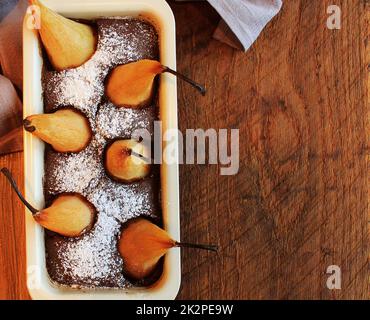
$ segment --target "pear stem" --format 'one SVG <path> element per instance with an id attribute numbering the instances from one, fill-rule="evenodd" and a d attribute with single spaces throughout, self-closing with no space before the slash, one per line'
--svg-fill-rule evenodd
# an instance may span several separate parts
<path id="1" fill-rule="evenodd" d="M 146 157 L 136 152 L 131 149 L 130 150 L 130 155 L 134 156 L 145 161 L 145 162 L 149 164 L 150 163 L 152 163 L 153 159 Z"/>
<path id="2" fill-rule="evenodd" d="M 181 74 L 178 72 L 169 68 L 169 67 L 164 66 L 163 68 L 164 68 L 163 72 L 167 72 L 172 74 L 176 76 L 190 84 L 198 90 L 203 96 L 206 94 L 206 90 L 205 87 L 196 82 L 182 74 Z"/>
<path id="3" fill-rule="evenodd" d="M 37 210 L 28 202 L 25 199 L 19 190 L 19 189 L 11 173 L 8 169 L 4 167 L 4 168 L 1 169 L 1 171 L 8 180 L 10 183 L 12 187 L 20 199 L 24 204 L 32 213 L 33 214 L 35 214 L 39 212 L 39 210 Z"/>
<path id="4" fill-rule="evenodd" d="M 211 251 L 217 252 L 218 250 L 218 246 L 216 245 L 212 245 L 196 244 L 180 242 L 175 242 L 175 246 L 178 247 L 195 248 Z"/>

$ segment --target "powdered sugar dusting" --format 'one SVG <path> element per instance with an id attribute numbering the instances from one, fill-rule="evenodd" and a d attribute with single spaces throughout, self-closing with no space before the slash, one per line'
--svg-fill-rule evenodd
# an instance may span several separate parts
<path id="1" fill-rule="evenodd" d="M 101 214 L 103 213 L 109 217 L 113 217 L 122 223 L 123 223 L 130 219 L 143 215 L 151 216 L 154 208 L 153 207 L 151 201 L 153 191 L 149 188 L 139 188 L 137 184 L 133 184 L 127 185 L 115 182 L 108 178 L 102 180 L 98 188 L 87 196 L 87 198 L 98 210 Z"/>
<path id="2" fill-rule="evenodd" d="M 105 65 L 112 66 L 118 64 L 122 64 L 143 59 L 156 58 L 152 56 L 158 45 L 156 33 L 153 33 L 152 27 L 147 24 L 139 23 L 133 25 L 134 19 L 127 18 L 129 19 L 116 19 L 106 27 L 101 28 L 101 35 L 99 47 L 101 51 L 110 53 L 110 59 L 105 61 Z M 122 33 L 126 33 L 123 38 Z M 130 30 L 129 34 L 126 30 Z"/>
<path id="3" fill-rule="evenodd" d="M 99 287 L 127 287 L 131 285 L 123 276 L 123 262 L 117 251 L 117 243 L 122 223 L 139 215 L 158 216 L 156 198 L 158 191 L 152 179 L 128 185 L 112 181 L 105 173 L 103 163 L 103 151 L 110 139 L 128 136 L 136 129 L 151 129 L 156 115 L 155 106 L 139 110 L 119 108 L 104 100 L 104 81 L 111 69 L 117 65 L 141 59 L 157 59 L 158 51 L 158 41 L 156 32 L 152 26 L 142 21 L 131 19 L 103 19 L 98 21 L 99 40 L 97 50 L 90 60 L 78 68 L 57 72 L 45 71 L 43 79 L 44 95 L 46 110 L 50 111 L 67 106 L 72 106 L 86 115 L 90 122 L 93 132 L 93 137 L 88 147 L 79 153 L 61 154 L 47 149 L 46 156 L 45 196 L 49 198 L 64 192 L 76 192 L 85 196 L 97 208 L 97 221 L 92 230 L 78 239 L 70 239 L 55 235 L 45 238 L 48 254 L 47 262 L 49 273 L 54 281 L 74 287 L 86 288 Z"/>
<path id="4" fill-rule="evenodd" d="M 81 111 L 86 113 L 90 116 L 94 115 L 96 111 L 96 100 L 98 102 L 103 93 L 103 78 L 104 68 L 99 67 L 96 62 L 100 59 L 96 58 L 102 55 L 99 51 L 91 60 L 79 68 L 65 71 L 58 75 L 61 80 L 56 92 L 58 97 L 57 102 L 60 105 L 68 105 L 77 106 Z"/>
<path id="5" fill-rule="evenodd" d="M 46 177 L 49 181 L 51 179 L 55 182 L 47 188 L 50 194 L 56 195 L 65 192 L 75 192 L 86 196 L 86 192 L 90 189 L 96 187 L 100 179 L 104 174 L 104 168 L 99 156 L 99 149 L 93 145 L 97 143 L 96 139 L 84 150 L 79 153 L 69 154 L 64 154 L 55 159 L 53 165 L 55 169 L 50 171 Z"/>
<path id="6" fill-rule="evenodd" d="M 79 241 L 69 242 L 65 243 L 58 252 L 58 258 L 65 262 L 59 268 L 59 272 L 63 274 L 68 274 L 77 280 L 83 282 L 87 285 L 98 286 L 100 282 L 108 277 L 115 277 L 118 285 L 123 286 L 127 285 L 126 281 L 123 276 L 118 270 L 122 270 L 123 266 L 122 260 L 116 255 L 112 249 L 117 246 L 117 235 L 120 229 L 120 223 L 115 219 L 104 214 L 100 214 L 93 231 L 82 237 Z M 111 270 L 116 270 L 115 272 Z"/>
<path id="7" fill-rule="evenodd" d="M 153 124 L 154 119 L 150 119 L 146 114 L 146 109 L 139 110 L 124 108 L 118 108 L 110 103 L 106 103 L 100 109 L 97 115 L 96 120 L 97 131 L 106 138 L 111 139 L 118 137 L 127 137 L 131 136 L 134 130 L 145 129 L 150 131 Z"/>

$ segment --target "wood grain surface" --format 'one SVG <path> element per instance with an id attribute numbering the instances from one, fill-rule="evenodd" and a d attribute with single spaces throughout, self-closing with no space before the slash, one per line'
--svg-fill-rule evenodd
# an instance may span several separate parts
<path id="1" fill-rule="evenodd" d="M 182 250 L 182 285 L 178 299 L 369 299 L 369 165 L 368 65 L 370 58 L 367 46 L 369 31 L 369 3 L 365 0 L 285 0 L 282 12 L 270 23 L 258 40 L 246 54 L 212 39 L 212 35 L 220 19 L 217 13 L 206 3 L 171 3 L 177 20 L 178 69 L 208 86 L 208 93 L 206 97 L 195 94 L 192 88 L 179 82 L 179 121 L 181 129 L 192 128 L 240 128 L 240 170 L 236 176 L 220 176 L 217 165 L 182 165 L 181 170 L 181 228 L 183 241 L 219 243 L 221 251 L 217 254 Z M 0 178 L 0 299 L 28 299 L 25 283 L 24 212 L 4 178 Z M 334 2 L 342 9 L 342 30 L 329 30 L 326 26 L 326 7 Z M 23 180 L 22 153 L 0 157 L 0 165 L 10 167 L 21 185 Z M 342 290 L 329 290 L 326 286 L 328 265 L 338 265 L 342 271 Z"/>

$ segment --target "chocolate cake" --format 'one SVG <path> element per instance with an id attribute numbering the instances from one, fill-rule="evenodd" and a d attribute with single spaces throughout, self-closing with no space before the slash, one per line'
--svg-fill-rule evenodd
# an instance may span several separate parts
<path id="1" fill-rule="evenodd" d="M 79 193 L 95 206 L 97 213 L 96 223 L 91 231 L 77 238 L 68 238 L 49 231 L 45 230 L 46 264 L 51 279 L 58 284 L 81 288 L 94 288 L 98 287 L 125 288 L 133 285 L 123 274 L 123 262 L 117 250 L 117 240 L 123 223 L 135 217 L 146 216 L 160 222 L 161 218 L 159 174 L 159 169 L 154 167 L 149 177 L 136 183 L 125 184 L 114 181 L 106 175 L 103 164 L 103 149 L 113 140 L 119 138 L 129 138 L 135 129 L 146 129 L 153 134 L 153 123 L 158 117 L 158 99 L 154 99 L 152 105 L 142 109 L 117 108 L 104 97 L 104 81 L 111 70 L 118 65 L 124 64 L 142 59 L 158 60 L 159 56 L 158 36 L 154 27 L 146 21 L 130 18 L 104 18 L 96 21 L 98 36 L 97 52 L 86 63 L 77 68 L 60 71 L 54 71 L 45 64 L 42 80 L 43 86 L 45 112 L 52 112 L 60 108 L 71 107 L 80 111 L 88 118 L 94 135 L 87 148 L 78 153 L 59 153 L 46 145 L 45 159 L 44 193 L 47 205 L 60 193 Z"/>

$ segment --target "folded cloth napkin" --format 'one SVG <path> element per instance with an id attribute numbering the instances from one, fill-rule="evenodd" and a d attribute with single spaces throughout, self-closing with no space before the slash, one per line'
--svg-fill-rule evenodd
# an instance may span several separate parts
<path id="1" fill-rule="evenodd" d="M 22 88 L 22 21 L 28 5 L 27 0 L 20 0 L 18 4 L 14 1 L 10 0 L 6 0 L 6 5 L 0 9 L 2 14 L 12 6 L 13 10 L 0 22 L 0 63 L 2 74 L 0 77 L 0 154 L 5 154 L 22 150 L 22 105 L 20 95 Z"/>
<path id="2" fill-rule="evenodd" d="M 245 51 L 252 45 L 268 22 L 280 11 L 282 4 L 282 0 L 207 0 L 216 10 L 220 14 L 223 19 L 214 34 L 214 38 L 235 47 L 244 49 Z"/>

